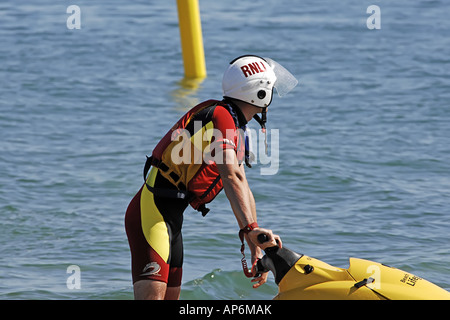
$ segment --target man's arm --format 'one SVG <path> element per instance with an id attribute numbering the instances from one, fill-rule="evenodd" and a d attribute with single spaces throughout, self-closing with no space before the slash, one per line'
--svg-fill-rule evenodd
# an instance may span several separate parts
<path id="1" fill-rule="evenodd" d="M 240 228 L 241 229 L 250 224 L 257 221 L 255 202 L 252 194 L 247 182 L 244 169 L 239 166 L 235 151 L 232 149 L 225 149 L 223 152 L 223 164 L 217 164 L 218 169 L 224 186 L 224 189 Z M 269 230 L 260 228 L 256 228 L 248 234 L 250 241 L 248 241 L 249 246 L 253 254 L 256 245 L 262 249 L 268 247 L 277 245 L 276 239 L 281 247 L 281 241 L 279 237 L 275 235 Z M 258 242 L 257 237 L 261 232 L 268 236 L 269 240 L 263 244 Z"/>
<path id="2" fill-rule="evenodd" d="M 256 209 L 255 201 L 245 175 L 244 166 L 239 167 L 235 151 L 232 149 L 225 149 L 223 152 L 223 164 L 217 164 L 218 169 L 223 183 L 226 194 L 239 225 L 240 230 L 251 223 L 257 222 Z M 252 255 L 252 263 L 263 255 L 260 250 L 270 246 L 281 245 L 281 239 L 277 236 L 272 234 L 272 231 L 260 228 L 255 228 L 245 236 Z M 256 289 L 267 281 L 268 272 L 265 272 L 251 281 L 256 283 L 252 286 Z M 262 244 L 257 241 L 257 236 L 262 233 L 266 234 L 270 240 Z"/>

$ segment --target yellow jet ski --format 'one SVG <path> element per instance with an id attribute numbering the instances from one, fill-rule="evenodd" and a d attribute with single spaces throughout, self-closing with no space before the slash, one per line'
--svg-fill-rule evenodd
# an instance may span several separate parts
<path id="1" fill-rule="evenodd" d="M 299 300 L 303 299 L 316 300 L 423 300 L 427 299 L 434 300 L 450 300 L 450 293 L 436 285 L 424 279 L 407 272 L 379 263 L 362 259 L 350 258 L 350 265 L 348 269 L 338 268 L 314 258 L 296 253 L 284 247 L 275 246 L 265 250 L 265 256 L 258 261 L 253 269 L 257 273 L 272 271 L 279 289 L 278 295 L 273 299 L 278 300 Z"/>

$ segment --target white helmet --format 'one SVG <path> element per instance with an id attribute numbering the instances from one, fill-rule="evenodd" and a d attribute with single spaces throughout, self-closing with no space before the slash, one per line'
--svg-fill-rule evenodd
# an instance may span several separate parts
<path id="1" fill-rule="evenodd" d="M 273 87 L 276 80 L 275 74 L 267 62 L 262 58 L 255 56 L 243 56 L 237 58 L 231 62 L 223 77 L 222 84 L 223 93 L 224 97 L 237 99 L 262 108 L 266 107 L 271 103 Z"/>
<path id="2" fill-rule="evenodd" d="M 273 88 L 276 88 L 279 95 L 282 96 L 294 88 L 298 82 L 292 74 L 276 62 L 268 58 L 263 58 L 252 55 L 246 55 L 237 58 L 230 62 L 229 68 L 225 71 L 222 82 L 223 95 L 227 98 L 232 98 L 243 101 L 261 108 L 265 108 L 269 106 L 272 100 L 273 92 Z"/>

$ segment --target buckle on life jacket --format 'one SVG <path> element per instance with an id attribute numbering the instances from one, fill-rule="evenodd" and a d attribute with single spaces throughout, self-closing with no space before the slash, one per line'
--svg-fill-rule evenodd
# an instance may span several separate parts
<path id="1" fill-rule="evenodd" d="M 152 187 L 146 183 L 146 185 L 147 189 L 155 195 L 158 196 L 168 198 L 184 199 L 188 200 L 189 196 L 188 192 L 180 190 L 169 189 L 161 188 L 156 188 Z"/>
<path id="2" fill-rule="evenodd" d="M 201 204 L 197 210 L 197 211 L 201 212 L 203 217 L 205 217 L 210 210 L 211 209 L 207 208 L 205 204 Z"/>
<path id="3" fill-rule="evenodd" d="M 156 159 L 154 159 L 151 155 L 150 157 L 146 156 L 147 159 L 146 160 L 144 167 L 143 173 L 144 181 L 146 181 L 146 178 L 149 170 L 152 165 L 154 165 L 155 167 L 159 167 L 158 166 L 155 162 L 155 166 L 154 163 L 155 161 L 156 163 Z"/>
<path id="4" fill-rule="evenodd" d="M 156 159 L 151 156 L 150 157 L 146 156 L 147 158 L 146 162 L 144 166 L 143 175 L 145 184 L 148 190 L 154 194 L 154 195 L 167 198 L 171 198 L 187 200 L 189 203 L 192 199 L 193 195 L 186 190 L 179 190 L 163 188 L 155 188 L 148 185 L 146 181 L 148 172 L 151 166 L 153 166 L 164 171 L 164 172 L 168 170 L 168 167 L 159 160 Z M 197 211 L 201 212 L 203 217 L 211 210 L 204 205 L 206 204 L 201 204 L 197 210 Z M 181 182 L 180 184 L 184 186 Z"/>
<path id="5" fill-rule="evenodd" d="M 157 167 L 165 172 L 169 168 L 160 161 L 156 159 L 151 156 L 149 158 L 147 155 L 147 159 L 145 164 L 143 173 L 144 179 L 147 189 L 155 195 L 158 196 L 170 198 L 183 199 L 189 200 L 189 195 L 188 191 L 171 189 L 161 188 L 155 188 L 148 185 L 146 181 L 148 172 L 151 166 Z"/>

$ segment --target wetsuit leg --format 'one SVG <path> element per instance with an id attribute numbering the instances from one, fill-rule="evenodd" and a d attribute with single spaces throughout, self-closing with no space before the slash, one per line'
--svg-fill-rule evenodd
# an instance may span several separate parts
<path id="1" fill-rule="evenodd" d="M 168 287 L 176 287 L 181 285 L 183 258 L 183 243 L 182 234 L 183 214 L 188 204 L 187 200 L 159 197 L 155 195 L 154 200 L 156 205 L 163 217 L 170 232 L 170 241 L 169 274 L 167 283 Z M 155 182 L 155 188 L 172 189 L 177 189 L 168 180 L 158 173 Z"/>
<path id="2" fill-rule="evenodd" d="M 125 219 L 125 224 L 131 252 L 132 264 L 132 270 L 133 284 L 137 281 L 147 279 L 165 282 L 170 286 L 180 286 L 181 282 L 183 255 L 183 248 L 181 230 L 183 218 L 183 213 L 188 204 L 186 200 L 164 198 L 155 196 L 144 185 L 135 196 L 128 207 Z M 176 188 L 168 181 L 160 176 L 157 169 L 153 168 L 151 169 L 147 183 L 156 188 Z"/>

